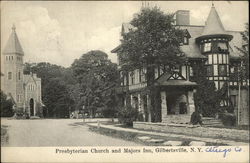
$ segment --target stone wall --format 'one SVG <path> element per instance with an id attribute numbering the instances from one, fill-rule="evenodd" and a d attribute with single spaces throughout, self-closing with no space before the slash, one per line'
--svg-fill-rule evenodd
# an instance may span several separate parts
<path id="1" fill-rule="evenodd" d="M 161 123 L 157 123 L 139 122 L 134 122 L 133 124 L 133 128 L 138 129 L 150 130 L 155 131 L 165 132 L 169 133 L 182 134 L 186 135 L 202 137 L 217 138 L 222 138 L 230 140 L 238 140 L 242 141 L 249 142 L 249 131 L 245 130 L 227 129 L 217 128 L 197 127 L 189 127 L 186 125 L 181 126 L 180 124 L 177 128 L 177 126 L 172 126 L 167 124 Z"/>
<path id="2" fill-rule="evenodd" d="M 180 115 L 168 115 L 162 119 L 162 122 L 167 123 L 175 123 L 184 124 L 188 124 L 190 122 L 191 116 L 189 115 L 184 115 L 178 114 Z"/>
<path id="3" fill-rule="evenodd" d="M 240 93 L 241 95 L 240 106 L 239 117 L 240 115 L 239 121 L 239 125 L 249 125 L 249 93 L 247 89 L 246 88 L 242 88 L 244 89 L 241 89 Z M 238 97 L 239 92 L 237 88 L 232 89 L 231 87 L 230 91 L 230 95 L 235 95 L 236 97 L 236 105 L 234 109 L 235 109 L 235 114 L 237 115 L 238 106 L 238 102 L 239 96 Z"/>

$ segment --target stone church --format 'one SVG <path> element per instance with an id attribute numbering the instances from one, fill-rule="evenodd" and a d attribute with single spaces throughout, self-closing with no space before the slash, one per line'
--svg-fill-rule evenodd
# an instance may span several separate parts
<path id="1" fill-rule="evenodd" d="M 14 104 L 13 108 L 18 110 L 30 116 L 42 116 L 43 112 L 42 111 L 42 106 L 43 106 L 41 98 L 41 78 L 38 78 L 36 74 L 24 74 L 23 69 L 24 71 L 24 65 L 23 61 L 24 57 L 24 53 L 22 47 L 20 43 L 17 35 L 15 26 L 12 27 L 12 32 L 6 45 L 2 52 L 1 59 L 1 90 L 11 99 Z"/>

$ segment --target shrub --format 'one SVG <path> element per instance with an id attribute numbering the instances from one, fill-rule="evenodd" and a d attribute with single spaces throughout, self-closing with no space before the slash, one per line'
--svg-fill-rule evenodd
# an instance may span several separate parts
<path id="1" fill-rule="evenodd" d="M 13 106 L 13 102 L 9 99 L 7 99 L 7 95 L 2 92 L 4 91 L 1 91 L 1 100 L 0 98 L 1 102 L 0 109 L 1 113 L 1 117 L 12 117 L 14 114 Z"/>
<path id="2" fill-rule="evenodd" d="M 129 106 L 125 107 L 118 111 L 118 118 L 119 122 L 127 126 L 133 126 L 133 121 L 135 121 L 137 119 L 138 115 L 138 111 L 134 108 L 132 106 Z"/>
<path id="3" fill-rule="evenodd" d="M 222 114 L 221 118 L 223 125 L 228 126 L 235 126 L 236 124 L 236 116 L 233 114 L 229 113 L 226 113 Z"/>
<path id="4" fill-rule="evenodd" d="M 199 112 L 197 111 L 196 111 L 192 113 L 190 122 L 192 123 L 190 124 L 197 125 L 199 123 L 201 126 L 202 122 L 202 118 Z"/>

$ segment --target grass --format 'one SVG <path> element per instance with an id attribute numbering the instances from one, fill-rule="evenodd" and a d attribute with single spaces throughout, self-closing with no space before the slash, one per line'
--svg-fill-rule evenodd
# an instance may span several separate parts
<path id="1" fill-rule="evenodd" d="M 248 125 L 243 125 L 239 126 L 213 126 L 213 128 L 217 128 L 226 129 L 230 129 L 243 130 L 249 130 L 250 129 Z"/>

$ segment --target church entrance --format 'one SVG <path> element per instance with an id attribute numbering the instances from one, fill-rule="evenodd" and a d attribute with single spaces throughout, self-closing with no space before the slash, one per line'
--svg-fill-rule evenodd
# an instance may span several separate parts
<path id="1" fill-rule="evenodd" d="M 34 116 L 34 101 L 32 97 L 30 100 L 30 116 Z"/>

